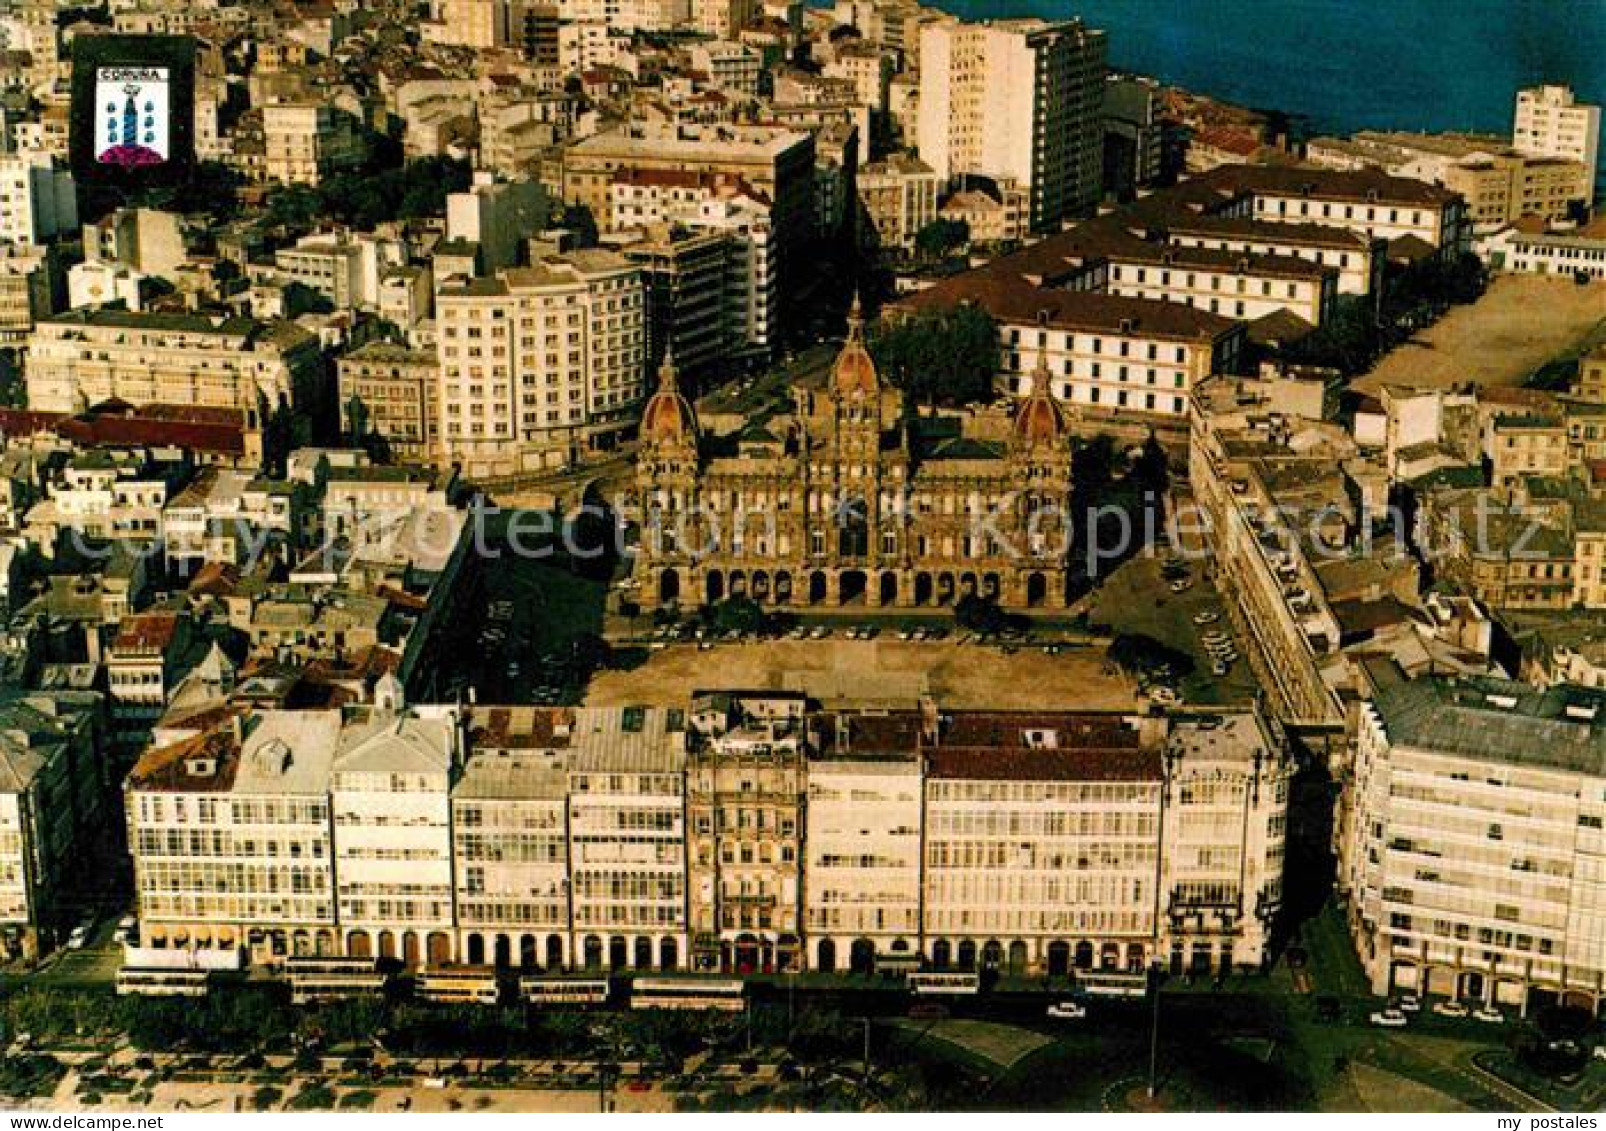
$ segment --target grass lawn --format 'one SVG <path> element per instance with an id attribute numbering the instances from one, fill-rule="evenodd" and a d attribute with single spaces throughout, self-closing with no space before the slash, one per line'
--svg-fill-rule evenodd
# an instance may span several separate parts
<path id="1" fill-rule="evenodd" d="M 1477 1053 L 1474 1059 L 1478 1066 L 1561 1111 L 1576 1112 L 1592 1112 L 1606 1109 L 1606 1065 L 1597 1060 L 1589 1061 L 1580 1077 L 1571 1084 L 1543 1076 L 1533 1071 L 1520 1061 L 1514 1053 L 1504 1048 Z"/>
<path id="2" fill-rule="evenodd" d="M 920 1041 L 951 1046 L 969 1054 L 995 1073 L 1007 1070 L 1026 1057 L 1053 1043 L 1050 1037 L 1025 1027 L 970 1019 L 944 1019 L 933 1022 L 898 1020 L 895 1025 L 904 1041 L 912 1046 Z"/>

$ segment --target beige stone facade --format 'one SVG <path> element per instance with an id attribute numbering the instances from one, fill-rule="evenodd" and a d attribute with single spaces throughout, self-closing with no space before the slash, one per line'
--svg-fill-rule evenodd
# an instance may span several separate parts
<path id="1" fill-rule="evenodd" d="M 776 606 L 943 607 L 973 593 L 1011 607 L 1063 607 L 1066 600 L 1071 447 L 1060 411 L 1042 373 L 1002 439 L 966 435 L 935 441 L 915 434 L 903 412 L 901 394 L 881 383 L 855 321 L 825 389 L 802 384 L 794 390 L 795 415 L 738 435 L 735 454 L 703 457 L 696 420 L 668 369 L 643 415 L 637 483 L 643 533 L 636 566 L 645 605 L 700 605 L 743 594 Z"/>

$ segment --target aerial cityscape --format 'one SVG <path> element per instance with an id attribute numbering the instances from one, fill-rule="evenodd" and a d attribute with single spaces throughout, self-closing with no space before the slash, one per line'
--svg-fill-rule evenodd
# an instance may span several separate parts
<path id="1" fill-rule="evenodd" d="M 158 1128 L 162 1114 L 383 1113 L 1483 1113 L 1503 1128 L 1594 1128 L 1606 1095 L 1606 12 L 1596 1 L 1337 0 L 0 0 L 0 1113 L 108 1117 L 59 1127 Z"/>

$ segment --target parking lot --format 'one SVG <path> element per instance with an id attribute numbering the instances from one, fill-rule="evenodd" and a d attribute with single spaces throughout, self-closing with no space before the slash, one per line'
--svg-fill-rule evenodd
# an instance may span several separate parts
<path id="1" fill-rule="evenodd" d="M 559 567 L 506 556 L 486 563 L 480 604 L 468 623 L 458 626 L 456 653 L 443 661 L 450 673 L 441 680 L 447 694 L 472 686 L 484 700 L 502 703 L 566 704 L 578 701 L 593 662 L 587 642 L 596 640 L 602 625 L 603 590 L 601 584 L 581 578 Z"/>
<path id="2" fill-rule="evenodd" d="M 1163 555 L 1140 554 L 1122 565 L 1102 586 L 1090 613 L 1091 622 L 1116 634 L 1144 634 L 1190 657 L 1195 667 L 1177 686 L 1184 704 L 1221 705 L 1251 700 L 1257 687 L 1241 648 L 1224 674 L 1214 674 L 1206 637 L 1218 632 L 1230 640 L 1233 635 L 1221 598 L 1206 573 L 1206 561 L 1190 553 L 1187 564 L 1188 588 L 1175 593 L 1163 572 Z M 1203 625 L 1194 622 L 1213 614 L 1216 619 Z"/>

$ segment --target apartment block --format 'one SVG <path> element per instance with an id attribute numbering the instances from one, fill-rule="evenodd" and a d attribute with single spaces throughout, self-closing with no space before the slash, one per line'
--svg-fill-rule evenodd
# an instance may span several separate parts
<path id="1" fill-rule="evenodd" d="M 1102 113 L 1105 77 L 1106 35 L 1077 21 L 1006 20 L 971 23 L 943 19 L 920 27 L 920 83 L 917 151 L 945 184 L 964 174 L 1013 178 L 1028 189 L 1031 227 L 1039 231 L 1055 231 L 1066 219 L 1091 212 L 1102 192 Z"/>
<path id="2" fill-rule="evenodd" d="M 572 925 L 570 964 L 590 968 L 632 966 L 674 968 L 691 965 L 690 906 L 695 900 L 688 878 L 689 829 L 685 721 L 681 712 L 629 707 L 616 711 L 580 712 L 573 721 L 568 800 L 569 857 Z"/>
<path id="3" fill-rule="evenodd" d="M 279 183 L 316 185 L 331 173 L 355 167 L 361 159 L 361 149 L 353 120 L 343 111 L 322 103 L 272 103 L 262 108 L 262 124 L 265 146 L 263 173 L 267 180 Z"/>
<path id="4" fill-rule="evenodd" d="M 762 12 L 762 4 L 757 0 L 690 0 L 691 23 L 700 31 L 717 39 L 732 40 Z"/>
<path id="5" fill-rule="evenodd" d="M 375 708 L 370 718 L 343 726 L 329 767 L 328 796 L 333 834 L 334 902 L 343 933 L 344 953 L 402 959 L 409 966 L 448 952 L 456 923 L 450 789 L 461 770 L 463 734 L 458 717 L 447 708 L 408 712 L 398 710 L 399 684 L 390 676 L 376 693 Z"/>
<path id="6" fill-rule="evenodd" d="M 773 126 L 679 126 L 669 130 L 601 133 L 576 143 L 563 152 L 562 191 L 565 199 L 586 205 L 604 233 L 615 223 L 629 221 L 613 212 L 614 186 L 620 177 L 636 173 L 682 174 L 694 170 L 701 175 L 739 180 L 767 204 L 767 210 L 726 217 L 720 224 L 764 231 L 756 263 L 774 287 L 774 303 L 760 303 L 766 336 L 778 334 L 788 301 L 801 285 L 805 249 L 816 237 L 834 231 L 821 223 L 816 204 L 816 138 L 808 132 Z"/>
<path id="7" fill-rule="evenodd" d="M 314 233 L 274 253 L 274 263 L 281 279 L 301 285 L 327 299 L 336 310 L 376 310 L 380 299 L 380 280 L 385 271 L 406 265 L 405 247 L 398 241 L 362 233 Z"/>
<path id="8" fill-rule="evenodd" d="M 641 269 L 648 301 L 651 353 L 659 357 L 672 356 L 684 372 L 695 373 L 729 356 L 735 343 L 727 329 L 725 290 L 727 277 L 728 241 L 722 234 L 690 231 L 674 226 L 662 226 L 623 234 L 610 241 L 611 247 Z"/>
<path id="9" fill-rule="evenodd" d="M 263 323 L 247 318 L 99 310 L 54 315 L 38 322 L 30 342 L 26 381 L 30 409 L 73 413 L 114 398 L 139 406 L 157 404 L 239 409 L 253 428 L 263 406 L 293 405 L 311 412 L 327 398 L 318 341 L 312 334 L 290 323 Z"/>
<path id="10" fill-rule="evenodd" d="M 474 720 L 473 751 L 451 796 L 456 866 L 454 874 L 458 945 L 455 952 L 472 963 L 494 962 L 506 966 L 562 968 L 574 953 L 570 917 L 567 747 L 574 729 L 566 715 L 533 708 L 492 708 Z"/>
<path id="11" fill-rule="evenodd" d="M 584 448 L 608 448 L 633 421 L 643 395 L 648 350 L 645 289 L 640 268 L 612 252 L 588 250 L 544 259 L 535 267 L 507 269 L 494 278 L 448 283 L 437 292 L 438 350 L 441 371 L 439 440 L 444 460 L 462 465 L 465 474 L 478 478 L 509 477 L 564 465 Z"/>
<path id="12" fill-rule="evenodd" d="M 82 867 L 92 841 L 106 822 L 106 769 L 103 758 L 104 725 L 100 695 L 89 692 L 11 692 L 0 699 L 0 879 L 0 953 L 9 959 L 37 958 L 48 942 L 71 928 L 62 898 Z"/>
<path id="13" fill-rule="evenodd" d="M 1587 172 L 1585 203 L 1594 201 L 1594 179 L 1599 159 L 1601 108 L 1597 105 L 1580 102 L 1568 86 L 1543 85 L 1519 91 L 1516 97 L 1512 143 L 1521 152 L 1535 156 L 1560 158 L 1581 163 Z"/>
<path id="14" fill-rule="evenodd" d="M 532 969 L 686 969 L 735 973 L 986 968 L 1063 977 L 1077 970 L 1141 970 L 1156 962 L 1178 972 L 1257 968 L 1265 959 L 1266 930 L 1280 907 L 1284 825 L 1292 763 L 1281 731 L 1253 709 L 1145 717 L 1103 713 L 944 711 L 928 700 L 911 709 L 823 710 L 796 691 L 700 691 L 685 708 L 404 707 L 399 682 L 382 676 L 368 705 L 337 712 L 235 709 L 143 756 L 125 786 L 145 945 L 241 949 L 267 965 L 295 953 L 392 957 L 410 967 L 450 960 Z"/>
<path id="15" fill-rule="evenodd" d="M 761 354 L 770 348 L 780 320 L 779 250 L 775 244 L 770 205 L 765 196 L 739 177 L 721 174 L 645 170 L 618 174 L 611 189 L 611 223 L 622 247 L 642 229 L 656 233 L 665 228 L 686 232 L 690 236 L 716 236 L 721 242 L 723 267 L 719 281 L 719 350 L 727 357 L 749 350 Z M 691 371 L 704 359 L 685 349 L 678 326 L 673 333 L 676 362 Z M 661 357 L 666 340 L 665 318 L 653 309 L 653 355 Z"/>
<path id="16" fill-rule="evenodd" d="M 145 752 L 123 784 L 130 850 L 134 858 L 141 944 L 154 947 L 246 950 L 258 962 L 294 954 L 342 954 L 345 940 L 337 933 L 329 770 L 341 727 L 338 712 L 263 712 L 231 716 L 220 727 Z"/>
<path id="17" fill-rule="evenodd" d="M 1357 811 L 1341 847 L 1340 884 L 1346 893 L 1350 927 L 1374 992 L 1426 993 L 1529 1010 L 1562 1003 L 1596 1013 L 1606 995 L 1606 792 L 1601 693 L 1562 684 L 1545 690 L 1497 679 L 1437 676 L 1407 681 L 1380 670 L 1378 693 L 1362 708 L 1355 749 L 1353 803 Z"/>
<path id="18" fill-rule="evenodd" d="M 937 219 L 939 178 L 933 169 L 918 158 L 896 156 L 861 166 L 856 179 L 860 208 L 860 241 L 886 250 L 913 251 L 916 234 Z"/>
<path id="19" fill-rule="evenodd" d="M 692 959 L 695 968 L 751 972 L 802 969 L 802 845 L 807 763 L 803 726 L 808 702 L 802 694 L 720 693 L 693 699 L 690 721 L 687 768 L 688 874 L 691 907 Z"/>
<path id="20" fill-rule="evenodd" d="M 858 973 L 920 964 L 917 942 L 922 925 L 923 767 L 915 749 L 900 746 L 889 748 L 875 731 L 881 720 L 844 713 L 825 718 L 815 732 L 819 748 L 809 761 L 804 878 L 805 934 L 811 941 L 808 968 L 828 972 L 846 969 Z"/>
<path id="21" fill-rule="evenodd" d="M 517 265 L 525 241 L 542 231 L 548 223 L 551 206 L 543 187 L 534 181 L 496 182 L 483 173 L 469 190 L 447 196 L 446 239 L 466 241 L 477 246 L 481 270 L 486 274 Z"/>
<path id="22" fill-rule="evenodd" d="M 30 247 L 42 244 L 61 236 L 75 234 L 78 225 L 76 188 L 71 172 L 58 167 L 50 156 L 21 154 L 0 157 L 0 244 L 9 243 Z"/>
<path id="23" fill-rule="evenodd" d="M 337 368 L 343 432 L 348 435 L 371 434 L 383 439 L 396 459 L 407 462 L 433 462 L 438 448 L 440 361 L 435 352 L 414 350 L 375 341 L 339 358 Z"/>
<path id="24" fill-rule="evenodd" d="M 0 347 L 24 345 L 37 320 L 54 312 L 55 292 L 59 282 L 59 268 L 49 249 L 0 243 Z"/>

